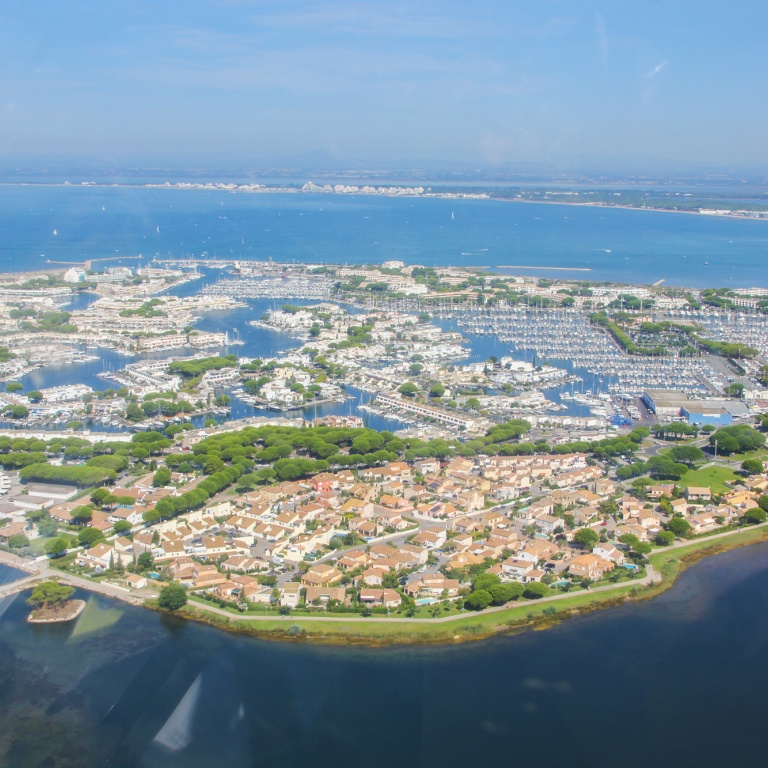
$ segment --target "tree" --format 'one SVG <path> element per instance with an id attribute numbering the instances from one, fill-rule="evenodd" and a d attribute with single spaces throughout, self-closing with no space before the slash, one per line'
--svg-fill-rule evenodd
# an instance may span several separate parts
<path id="1" fill-rule="evenodd" d="M 142 570 L 148 570 L 154 566 L 154 558 L 151 552 L 145 551 L 138 556 L 137 562 L 137 566 Z"/>
<path id="2" fill-rule="evenodd" d="M 108 499 L 111 495 L 110 491 L 105 488 L 98 488 L 93 491 L 90 497 L 91 502 L 97 506 L 102 507 L 106 505 Z"/>
<path id="3" fill-rule="evenodd" d="M 473 583 L 473 591 L 479 591 L 483 590 L 490 591 L 491 586 L 496 586 L 501 584 L 501 581 L 498 575 L 487 573 L 482 573 L 477 576 Z"/>
<path id="4" fill-rule="evenodd" d="M 418 386 L 412 382 L 406 382 L 399 387 L 397 391 L 407 397 L 413 397 L 419 390 Z"/>
<path id="5" fill-rule="evenodd" d="M 27 393 L 27 397 L 31 402 L 36 403 L 40 402 L 42 399 L 42 393 L 38 390 L 33 390 Z"/>
<path id="6" fill-rule="evenodd" d="M 764 510 L 758 507 L 759 508 L 752 508 L 745 513 L 743 517 L 744 521 L 750 524 L 757 524 L 766 522 L 767 514 Z"/>
<path id="7" fill-rule="evenodd" d="M 142 513 L 142 519 L 145 524 L 150 525 L 154 524 L 160 520 L 160 513 L 156 509 L 146 510 L 146 511 Z"/>
<path id="8" fill-rule="evenodd" d="M 82 546 L 92 547 L 97 543 L 105 540 L 104 534 L 98 529 L 90 527 L 86 527 L 79 531 L 77 538 L 79 544 Z"/>
<path id="9" fill-rule="evenodd" d="M 751 475 L 763 474 L 764 469 L 763 463 L 757 459 L 747 459 L 742 462 L 741 467 L 744 471 Z"/>
<path id="10" fill-rule="evenodd" d="M 523 585 L 518 583 L 501 583 L 490 586 L 488 590 L 492 598 L 492 605 L 503 605 L 520 597 L 524 590 Z"/>
<path id="11" fill-rule="evenodd" d="M 466 599 L 464 604 L 467 609 L 478 611 L 487 608 L 491 603 L 493 599 L 491 593 L 485 590 L 478 590 L 472 592 Z"/>
<path id="12" fill-rule="evenodd" d="M 442 397 L 445 393 L 446 389 L 441 383 L 435 383 L 431 388 L 429 392 L 429 397 L 434 398 L 438 398 Z"/>
<path id="13" fill-rule="evenodd" d="M 680 537 L 686 537 L 689 535 L 691 527 L 689 522 L 681 517 L 672 517 L 667 525 L 668 530 Z"/>
<path id="14" fill-rule="evenodd" d="M 640 540 L 635 534 L 628 533 L 620 536 L 618 540 L 622 543 L 631 548 L 636 547 Z"/>
<path id="15" fill-rule="evenodd" d="M 132 529 L 131 523 L 126 520 L 120 520 L 115 522 L 113 526 L 114 531 L 119 534 L 123 534 L 128 532 Z"/>
<path id="16" fill-rule="evenodd" d="M 599 540 L 599 536 L 595 531 L 590 528 L 581 528 L 573 535 L 573 542 L 585 549 L 594 547 Z"/>
<path id="17" fill-rule="evenodd" d="M 656 544 L 660 546 L 668 546 L 674 543 L 675 537 L 674 533 L 671 531 L 660 531 L 657 535 L 655 539 Z"/>
<path id="18" fill-rule="evenodd" d="M 673 457 L 675 462 L 685 463 L 690 465 L 695 461 L 699 461 L 704 458 L 704 452 L 696 446 L 690 445 L 685 445 L 681 446 L 676 446 L 669 451 L 669 455 Z"/>
<path id="19" fill-rule="evenodd" d="M 540 582 L 530 582 L 524 586 L 523 596 L 529 599 L 539 599 L 548 595 L 550 591 L 548 586 Z"/>
<path id="20" fill-rule="evenodd" d="M 58 529 L 58 523 L 53 519 L 49 517 L 46 517 L 39 520 L 36 525 L 38 531 L 41 536 L 48 538 L 56 536 Z"/>
<path id="21" fill-rule="evenodd" d="M 6 392 L 14 393 L 22 390 L 23 388 L 19 382 L 11 381 L 6 384 Z"/>
<path id="22" fill-rule="evenodd" d="M 187 602 L 187 594 L 185 588 L 178 584 L 172 583 L 163 588 L 160 593 L 158 599 L 158 605 L 165 610 L 170 611 L 175 611 L 183 607 Z"/>
<path id="23" fill-rule="evenodd" d="M 75 588 L 68 585 L 60 584 L 55 581 L 46 581 L 36 585 L 32 592 L 31 596 L 27 599 L 27 603 L 37 608 L 55 608 L 63 605 L 75 592 Z"/>
<path id="24" fill-rule="evenodd" d="M 745 423 L 721 428 L 711 434 L 709 439 L 710 445 L 714 448 L 716 443 L 718 454 L 727 455 L 738 452 L 743 453 L 758 449 L 764 446 L 766 441 L 766 436 Z"/>
<path id="25" fill-rule="evenodd" d="M 652 551 L 652 547 L 650 543 L 643 541 L 639 541 L 633 548 L 635 552 L 639 554 L 644 556 L 648 555 Z"/>
<path id="26" fill-rule="evenodd" d="M 29 415 L 29 411 L 26 407 L 21 405 L 17 405 L 10 408 L 8 412 L 12 419 L 21 419 L 25 418 Z"/>
<path id="27" fill-rule="evenodd" d="M 14 549 L 19 549 L 28 546 L 30 542 L 28 538 L 23 534 L 16 534 L 9 537 L 8 542 L 8 546 Z"/>
<path id="28" fill-rule="evenodd" d="M 44 550 L 46 554 L 52 557 L 58 557 L 62 555 L 67 551 L 68 545 L 68 540 L 60 536 L 49 540 L 45 545 Z"/>
<path id="29" fill-rule="evenodd" d="M 153 476 L 152 485 L 158 489 L 166 486 L 171 482 L 171 472 L 165 467 L 160 467 Z"/>
<path id="30" fill-rule="evenodd" d="M 84 505 L 80 505 L 72 510 L 71 517 L 74 523 L 80 524 L 84 524 L 91 520 L 93 514 L 93 510 L 90 506 Z"/>

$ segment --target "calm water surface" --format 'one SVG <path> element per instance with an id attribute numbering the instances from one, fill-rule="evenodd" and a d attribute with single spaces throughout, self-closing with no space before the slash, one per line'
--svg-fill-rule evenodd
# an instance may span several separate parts
<path id="1" fill-rule="evenodd" d="M 0 271 L 47 268 L 49 262 L 104 258 L 200 255 L 223 258 L 336 263 L 362 263 L 396 259 L 428 265 L 519 266 L 536 267 L 521 273 L 567 278 L 642 283 L 666 280 L 667 284 L 690 286 L 768 286 L 768 222 L 649 211 L 480 200 L 420 199 L 294 194 L 232 194 L 224 191 L 129 188 L 0 186 Z M 592 271 L 549 271 L 548 267 L 587 269 Z"/>
<path id="2" fill-rule="evenodd" d="M 768 580 L 768 544 L 708 559 L 687 572 L 672 591 L 651 602 L 619 608 L 568 621 L 551 630 L 447 648 L 415 649 L 361 649 L 279 644 L 231 636 L 220 631 L 90 596 L 87 610 L 73 626 L 31 627 L 25 621 L 24 594 L 0 606 L 0 765 L 7 766 L 381 766 L 462 766 L 519 765 L 587 767 L 694 766 L 709 768 L 764 766 L 768 739 L 763 723 L 768 701 Z"/>

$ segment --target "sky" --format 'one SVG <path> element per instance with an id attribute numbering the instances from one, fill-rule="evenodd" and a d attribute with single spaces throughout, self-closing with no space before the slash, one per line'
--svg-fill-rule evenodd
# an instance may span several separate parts
<path id="1" fill-rule="evenodd" d="M 767 118 L 768 48 L 765 43 L 762 1 L 623 0 L 544 2 L 513 0 L 163 0 L 102 1 L 0 0 L 0 165 L 80 159 L 98 164 L 238 165 L 259 164 L 377 168 L 441 168 L 445 169 L 548 168 L 556 172 L 610 169 L 619 171 L 696 170 L 748 173 L 768 170 Z"/>

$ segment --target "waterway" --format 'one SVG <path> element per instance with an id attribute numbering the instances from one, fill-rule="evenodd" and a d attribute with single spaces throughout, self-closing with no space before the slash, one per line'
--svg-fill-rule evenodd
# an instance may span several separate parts
<path id="1" fill-rule="evenodd" d="M 351 766 L 485 766 L 510 764 L 596 768 L 607 765 L 714 768 L 764 766 L 768 738 L 762 721 L 768 704 L 768 578 L 767 543 L 709 558 L 688 570 L 673 588 L 656 599 L 572 619 L 546 631 L 445 648 L 339 648 L 273 643 L 250 639 L 87 594 L 88 609 L 72 625 L 28 626 L 24 593 L 0 603 L 0 766 L 152 767 Z M 0 582 L 9 575 L 0 565 Z"/>

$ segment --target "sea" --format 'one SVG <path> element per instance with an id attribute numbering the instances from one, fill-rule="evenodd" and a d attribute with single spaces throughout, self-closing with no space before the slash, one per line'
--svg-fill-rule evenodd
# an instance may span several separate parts
<path id="1" fill-rule="evenodd" d="M 351 766 L 420 768 L 512 765 L 583 768 L 617 765 L 627 768 L 763 768 L 768 744 L 764 721 L 768 703 L 768 543 L 708 558 L 687 570 L 672 589 L 651 601 L 628 604 L 564 621 L 548 629 L 453 646 L 368 648 L 268 641 L 245 637 L 82 592 L 88 607 L 73 624 L 28 625 L 25 593 L 0 601 L 0 765 L 9 768 L 212 768 L 290 768 Z M 13 577 L 0 565 L 0 582 Z"/>
<path id="2" fill-rule="evenodd" d="M 297 193 L 243 193 L 206 189 L 172 189 L 131 186 L 5 185 L 0 186 L 0 270 L 43 269 L 86 259 L 113 259 L 100 266 L 141 263 L 136 258 L 197 256 L 320 263 L 377 263 L 391 259 L 434 267 L 446 265 L 501 268 L 512 273 L 558 278 L 650 284 L 663 280 L 666 285 L 692 287 L 768 287 L 768 220 L 738 219 L 660 211 L 474 199 L 392 197 Z"/>

